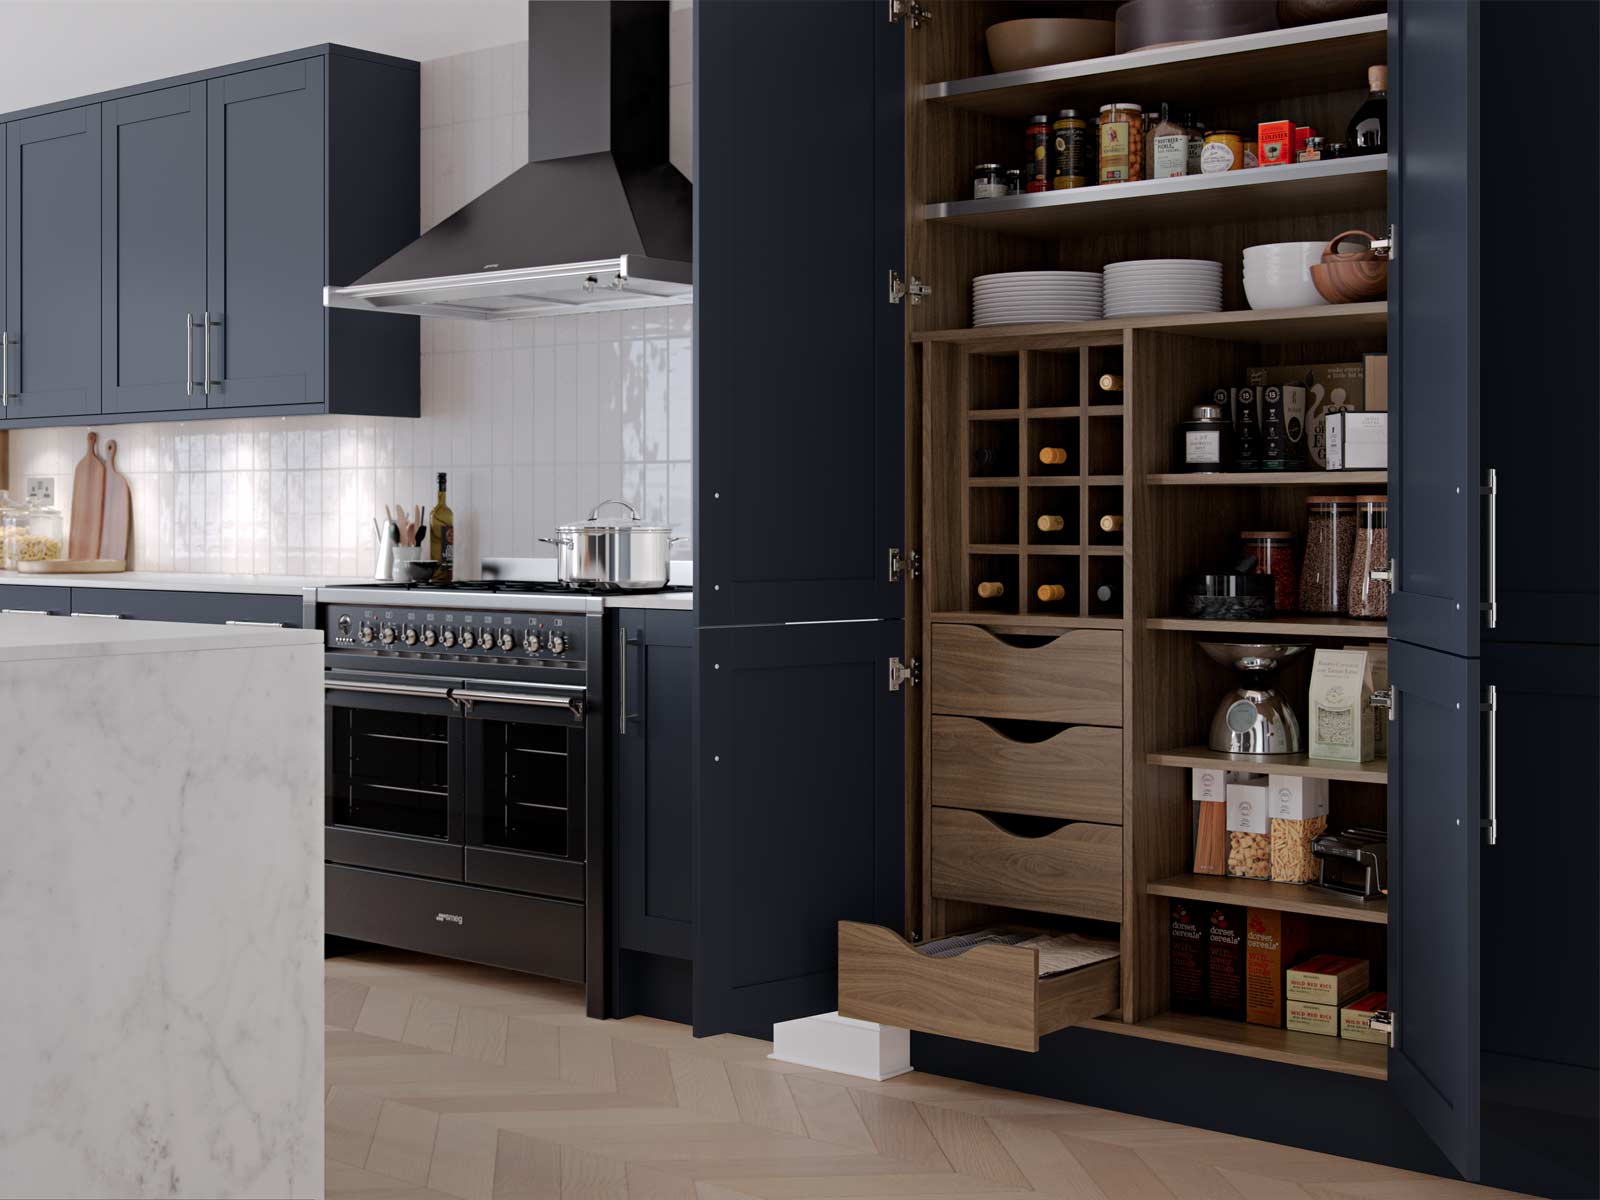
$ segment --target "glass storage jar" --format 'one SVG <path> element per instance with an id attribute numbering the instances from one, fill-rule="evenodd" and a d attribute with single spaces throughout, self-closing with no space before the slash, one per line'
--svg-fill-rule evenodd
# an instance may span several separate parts
<path id="1" fill-rule="evenodd" d="M 1345 605 L 1345 610 L 1351 617 L 1381 619 L 1387 617 L 1390 586 L 1388 579 L 1373 579 L 1373 571 L 1387 572 L 1390 565 L 1387 524 L 1387 496 L 1357 496 L 1355 500 L 1355 514 L 1352 559 Z"/>
<path id="2" fill-rule="evenodd" d="M 1294 535 L 1289 531 L 1245 531 L 1240 534 L 1245 552 L 1255 558 L 1255 564 L 1250 573 L 1272 576 L 1273 581 L 1273 603 L 1275 612 L 1281 614 L 1295 611 L 1298 577 L 1294 557 Z"/>
<path id="3" fill-rule="evenodd" d="M 1144 144 L 1144 119 L 1142 105 L 1124 102 L 1100 106 L 1098 120 L 1098 181 L 1101 185 L 1141 180 L 1143 176 Z"/>
<path id="4" fill-rule="evenodd" d="M 25 511 L 8 521 L 4 538 L 16 570 L 21 564 L 34 561 L 51 561 L 65 558 L 65 540 L 63 520 L 60 510 L 31 503 Z"/>
<path id="5" fill-rule="evenodd" d="M 1308 497 L 1306 502 L 1308 513 L 1306 544 L 1300 577 L 1299 608 L 1306 613 L 1336 615 L 1343 611 L 1353 555 L 1355 532 L 1355 501 L 1349 497 L 1324 495 Z"/>
<path id="6" fill-rule="evenodd" d="M 25 506 L 13 500 L 7 491 L 0 490 L 0 570 L 16 570 L 16 541 L 26 530 L 27 510 Z"/>

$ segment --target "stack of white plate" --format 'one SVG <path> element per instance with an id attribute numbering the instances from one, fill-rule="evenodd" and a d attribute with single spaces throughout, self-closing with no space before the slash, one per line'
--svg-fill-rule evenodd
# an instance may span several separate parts
<path id="1" fill-rule="evenodd" d="M 973 325 L 978 326 L 1038 322 L 1073 322 L 1099 320 L 1102 315 L 1102 277 L 1096 272 L 1046 271 L 1000 273 L 978 276 L 973 280 Z"/>
<path id="2" fill-rule="evenodd" d="M 1191 259 L 1147 259 L 1110 263 L 1104 269 L 1104 313 L 1107 318 L 1194 312 L 1216 312 L 1222 309 L 1222 264 L 1218 261 Z"/>

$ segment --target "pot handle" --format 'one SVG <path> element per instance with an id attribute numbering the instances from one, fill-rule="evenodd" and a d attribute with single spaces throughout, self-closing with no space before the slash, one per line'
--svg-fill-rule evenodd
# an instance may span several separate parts
<path id="1" fill-rule="evenodd" d="M 592 521 L 597 519 L 601 510 L 608 505 L 620 505 L 628 510 L 632 521 L 637 522 L 641 519 L 636 509 L 626 501 L 618 499 L 610 499 L 601 502 L 591 511 L 588 520 Z"/>
<path id="2" fill-rule="evenodd" d="M 563 537 L 551 538 L 541 537 L 536 540 L 542 543 L 566 547 L 572 544 L 571 539 Z"/>
<path id="3" fill-rule="evenodd" d="M 1373 234 L 1366 231 L 1353 229 L 1342 232 L 1329 240 L 1322 253 L 1322 261 L 1327 262 L 1330 256 L 1336 254 L 1338 244 L 1347 238 L 1354 237 L 1366 238 L 1370 246 L 1376 239 Z"/>

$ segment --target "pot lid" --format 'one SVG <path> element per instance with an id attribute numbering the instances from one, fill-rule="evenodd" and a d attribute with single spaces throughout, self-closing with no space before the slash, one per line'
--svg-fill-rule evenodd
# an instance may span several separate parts
<path id="1" fill-rule="evenodd" d="M 665 525 L 642 523 L 637 511 L 632 505 L 625 501 L 615 499 L 603 501 L 593 509 L 585 521 L 558 526 L 558 531 L 563 533 L 590 530 L 624 530 L 648 533 L 670 533 L 672 527 Z M 611 505 L 619 505 L 629 512 L 629 520 L 606 519 L 600 517 L 600 510 Z"/>

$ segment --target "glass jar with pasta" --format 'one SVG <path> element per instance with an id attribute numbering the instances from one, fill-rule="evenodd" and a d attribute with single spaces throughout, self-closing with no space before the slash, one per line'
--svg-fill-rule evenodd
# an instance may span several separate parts
<path id="1" fill-rule="evenodd" d="M 24 563 L 57 560 L 64 557 L 65 543 L 61 510 L 30 503 L 25 510 L 13 510 L 0 517 L 0 558 L 11 570 L 21 570 Z"/>

